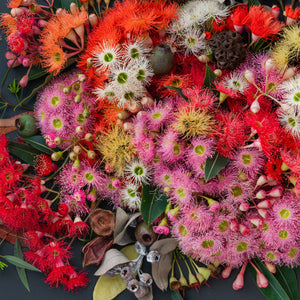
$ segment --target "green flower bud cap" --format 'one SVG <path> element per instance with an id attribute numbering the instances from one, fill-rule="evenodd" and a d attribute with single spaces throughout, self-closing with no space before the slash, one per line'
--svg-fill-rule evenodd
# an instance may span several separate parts
<path id="1" fill-rule="evenodd" d="M 21 116 L 19 117 L 21 118 L 16 119 L 15 123 L 15 127 L 16 127 L 21 136 L 26 137 L 30 137 L 36 135 L 38 131 L 35 118 L 31 115 L 26 114 Z"/>
<path id="2" fill-rule="evenodd" d="M 167 44 L 158 44 L 153 50 L 150 59 L 150 61 L 154 74 L 159 75 L 161 75 L 169 73 L 172 69 L 174 65 L 174 57 L 172 52 L 170 48 Z"/>

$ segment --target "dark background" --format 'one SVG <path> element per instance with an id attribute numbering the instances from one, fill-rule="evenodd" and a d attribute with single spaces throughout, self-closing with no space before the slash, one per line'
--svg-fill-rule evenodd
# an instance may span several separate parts
<path id="1" fill-rule="evenodd" d="M 58 289 L 52 288 L 44 282 L 45 278 L 43 274 L 29 271 L 27 272 L 31 293 L 27 292 L 18 277 L 15 267 L 9 264 L 9 267 L 3 271 L 0 270 L 0 300 L 59 300 L 89 300 L 93 299 L 93 290 L 98 278 L 92 275 L 97 269 L 97 267 L 91 267 L 85 268 L 91 281 L 87 288 L 83 289 L 76 293 L 70 293 L 63 290 L 62 288 Z M 228 299 L 262 300 L 266 298 L 260 292 L 248 272 L 245 275 L 245 285 L 243 289 L 235 292 L 232 288 L 232 284 L 236 277 L 238 271 L 234 271 L 229 279 L 209 279 L 208 285 L 201 287 L 198 293 L 194 290 L 187 290 L 185 293 L 185 299 L 189 300 L 199 298 L 210 300 L 226 298 Z M 6 43 L 4 34 L 0 30 L 0 83 L 4 77 L 7 70 L 6 60 L 4 56 L 8 48 Z M 20 67 L 12 71 L 4 87 L 3 95 L 8 99 L 12 97 L 7 90 L 8 84 L 12 82 L 14 78 L 20 79 L 20 74 L 24 74 Z M 80 268 L 82 259 L 81 252 L 81 245 L 75 243 L 73 251 L 73 257 L 70 262 Z M 170 293 L 166 292 L 162 292 L 154 286 L 154 300 L 167 299 L 171 299 Z M 13 255 L 13 247 L 10 243 L 5 243 L 0 246 L 0 255 Z M 0 118 L 7 118 L 24 111 L 20 110 L 14 111 L 10 108 L 5 111 L 0 111 Z M 130 292 L 125 291 L 116 298 L 117 300 L 136 299 Z M 8 12 L 6 5 L 6 0 L 0 0 L 0 12 Z M 33 105 L 34 99 L 27 103 L 28 106 Z M 271 1 L 264 1 L 264 4 L 271 4 Z M 14 134 L 9 136 L 12 139 L 16 138 Z M 27 92 L 32 88 L 28 87 Z"/>

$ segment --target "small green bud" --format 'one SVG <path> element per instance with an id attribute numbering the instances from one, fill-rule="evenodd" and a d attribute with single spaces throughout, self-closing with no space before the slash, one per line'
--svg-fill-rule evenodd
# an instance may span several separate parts
<path id="1" fill-rule="evenodd" d="M 61 159 L 63 154 L 61 151 L 56 152 L 52 153 L 51 158 L 53 161 L 57 161 Z"/>

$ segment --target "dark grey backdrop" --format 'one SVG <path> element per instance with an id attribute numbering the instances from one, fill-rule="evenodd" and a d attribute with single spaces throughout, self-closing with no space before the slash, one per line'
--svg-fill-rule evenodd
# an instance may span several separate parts
<path id="1" fill-rule="evenodd" d="M 31 291 L 30 293 L 24 288 L 19 279 L 14 266 L 10 265 L 5 271 L 0 271 L 0 300 L 78 300 L 91 300 L 93 296 L 93 289 L 97 279 L 93 274 L 97 268 L 93 267 L 86 268 L 91 281 L 88 287 L 76 293 L 70 293 L 60 289 L 50 288 L 44 281 L 44 275 L 34 272 L 27 272 Z M 248 272 L 245 276 L 245 287 L 239 291 L 234 291 L 231 286 L 237 274 L 235 270 L 230 278 L 225 280 L 221 279 L 213 279 L 208 282 L 209 286 L 203 286 L 198 293 L 192 289 L 185 292 L 185 299 L 189 300 L 201 298 L 207 300 L 212 300 L 224 298 L 234 300 L 238 300 L 242 299 L 247 300 L 261 300 L 265 299 L 256 286 Z M 0 30 L 1 35 L 0 46 L 0 84 L 7 70 L 6 61 L 4 55 L 7 50 L 7 45 L 3 34 Z M 81 260 L 80 244 L 74 244 L 74 255 L 71 262 L 80 268 Z M 154 300 L 171 299 L 170 293 L 162 292 L 154 286 Z M 13 255 L 13 246 L 7 243 L 0 245 L 0 255 Z M 115 299 L 121 300 L 130 299 L 136 299 L 130 292 L 125 291 Z M 12 82 L 13 78 L 20 77 L 20 69 L 15 69 L 8 78 L 7 84 Z M 18 109 L 15 113 L 12 109 L 8 109 L 4 115 L 5 119 L 23 111 Z M 8 12 L 6 5 L 6 0 L 0 0 L 0 12 Z M 9 98 L 9 95 L 4 87 L 4 96 Z M 27 104 L 31 105 L 35 102 L 33 100 Z"/>

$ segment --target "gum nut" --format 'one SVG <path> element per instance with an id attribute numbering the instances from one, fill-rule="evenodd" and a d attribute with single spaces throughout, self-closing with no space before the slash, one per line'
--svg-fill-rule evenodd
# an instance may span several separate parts
<path id="1" fill-rule="evenodd" d="M 153 71 L 156 75 L 161 75 L 169 73 L 172 69 L 174 65 L 174 57 L 172 52 L 170 48 L 167 44 L 158 44 L 153 50 L 150 59 L 150 61 Z"/>
<path id="2" fill-rule="evenodd" d="M 31 115 L 26 114 L 24 115 L 23 115 L 15 121 L 15 126 L 22 137 L 30 137 L 36 134 L 37 134 L 38 130 L 35 118 Z"/>

